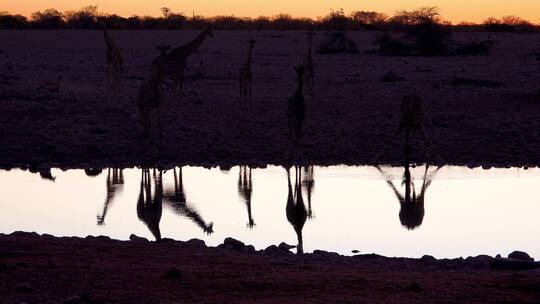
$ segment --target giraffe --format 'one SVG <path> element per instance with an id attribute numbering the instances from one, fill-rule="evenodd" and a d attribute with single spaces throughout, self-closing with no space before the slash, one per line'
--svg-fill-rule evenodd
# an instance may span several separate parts
<path id="1" fill-rule="evenodd" d="M 298 242 L 297 250 L 297 254 L 303 254 L 303 241 L 302 230 L 306 221 L 307 217 L 307 212 L 303 201 L 301 185 L 302 184 L 301 177 L 301 167 L 295 165 L 295 183 L 294 192 L 291 184 L 290 175 L 290 168 L 287 168 L 288 188 L 288 195 L 286 207 L 286 212 L 287 218 L 289 222 L 293 227 L 297 236 Z"/>
<path id="2" fill-rule="evenodd" d="M 439 162 L 444 162 L 444 158 L 435 150 L 433 149 L 433 145 L 431 141 L 427 136 L 424 130 L 424 123 L 425 119 L 424 104 L 422 98 L 416 95 L 408 95 L 404 97 L 403 96 L 400 107 L 400 121 L 397 129 L 386 144 L 382 146 L 372 159 L 371 162 L 374 163 L 379 159 L 380 155 L 386 147 L 396 139 L 400 134 L 404 134 L 405 138 L 405 147 L 410 147 L 410 143 L 411 137 L 419 134 L 425 146 L 426 156 L 433 154 L 437 157 Z"/>
<path id="3" fill-rule="evenodd" d="M 307 54 L 304 60 L 303 64 L 305 69 L 304 78 L 304 92 L 307 99 L 313 99 L 314 81 L 314 65 L 312 51 L 312 45 L 315 34 L 316 33 L 310 32 L 307 35 L 308 45 Z"/>
<path id="4" fill-rule="evenodd" d="M 303 65 L 300 65 L 294 68 L 297 74 L 297 87 L 293 97 L 289 99 L 287 114 L 288 114 L 289 140 L 295 144 L 298 144 L 302 137 L 302 132 L 303 124 L 305 116 L 305 102 L 303 89 L 304 81 L 305 70 Z"/>
<path id="5" fill-rule="evenodd" d="M 162 172 L 159 170 L 158 176 L 154 175 L 154 192 L 152 195 L 152 184 L 150 170 L 148 169 L 141 169 L 141 180 L 139 194 L 137 204 L 137 216 L 148 228 L 157 241 L 161 240 L 161 234 L 159 226 L 162 214 L 163 189 L 162 180 Z"/>
<path id="6" fill-rule="evenodd" d="M 207 27 L 195 38 L 189 43 L 174 49 L 165 56 L 165 74 L 173 76 L 175 91 L 177 95 L 181 96 L 183 87 L 184 75 L 186 64 L 187 59 L 198 50 L 201 45 L 207 37 L 213 37 L 213 31 L 212 27 Z"/>
<path id="7" fill-rule="evenodd" d="M 137 99 L 137 103 L 142 119 L 144 139 L 146 143 L 149 143 L 151 136 L 151 131 L 152 113 L 158 125 L 160 141 L 162 139 L 161 116 L 160 109 L 163 102 L 164 96 L 162 87 L 164 79 L 164 72 L 166 61 L 167 52 L 170 47 L 165 45 L 161 45 L 156 48 L 160 51 L 160 55 L 156 58 L 152 62 L 149 76 L 139 89 Z"/>
<path id="8" fill-rule="evenodd" d="M 246 205 L 248 214 L 248 223 L 247 225 L 251 230 L 255 225 L 254 221 L 252 217 L 252 205 L 251 201 L 252 195 L 252 186 L 251 169 L 247 166 L 243 165 L 239 167 L 238 188 L 238 192 L 240 196 Z"/>
<path id="9" fill-rule="evenodd" d="M 243 106 L 247 99 L 251 107 L 252 101 L 252 72 L 251 65 L 253 49 L 254 49 L 256 41 L 254 39 L 250 39 L 246 41 L 249 45 L 247 60 L 245 64 L 240 68 L 239 73 L 239 79 L 240 101 L 240 105 Z"/>
<path id="10" fill-rule="evenodd" d="M 101 226 L 105 224 L 105 219 L 109 208 L 112 202 L 117 194 L 122 191 L 123 186 L 124 182 L 123 171 L 122 169 L 113 168 L 111 177 L 111 168 L 107 168 L 107 172 L 106 187 L 107 193 L 103 209 L 100 215 L 97 215 L 97 225 Z"/>
<path id="11" fill-rule="evenodd" d="M 107 73 L 109 77 L 116 81 L 121 77 L 123 70 L 123 57 L 120 50 L 116 45 L 109 34 L 104 23 L 102 28 L 107 47 L 106 57 L 107 63 Z"/>
<path id="12" fill-rule="evenodd" d="M 315 181 L 314 178 L 314 168 L 313 164 L 308 166 L 304 167 L 304 179 L 302 183 L 305 189 L 307 194 L 308 204 L 308 218 L 312 220 L 313 216 L 311 200 L 314 188 Z"/>
<path id="13" fill-rule="evenodd" d="M 415 184 L 410 171 L 410 148 L 405 144 L 404 151 L 404 172 L 402 182 L 404 186 L 405 190 L 403 194 L 399 192 L 390 177 L 386 176 L 379 166 L 376 167 L 383 177 L 388 185 L 393 191 L 400 204 L 400 209 L 399 216 L 401 224 L 409 230 L 413 230 L 421 226 L 425 213 L 424 205 L 426 192 L 433 180 L 436 174 L 443 166 L 439 166 L 429 177 L 428 175 L 429 165 L 426 165 L 422 180 L 422 184 L 419 193 L 416 192 Z"/>
<path id="14" fill-rule="evenodd" d="M 202 229 L 205 233 L 209 235 L 213 233 L 213 222 L 207 223 L 205 222 L 202 217 L 195 209 L 188 205 L 186 200 L 185 193 L 183 186 L 182 168 L 180 167 L 177 175 L 176 168 L 173 168 L 174 174 L 174 189 L 165 188 L 163 194 L 164 204 L 173 210 L 176 214 L 190 219 Z"/>

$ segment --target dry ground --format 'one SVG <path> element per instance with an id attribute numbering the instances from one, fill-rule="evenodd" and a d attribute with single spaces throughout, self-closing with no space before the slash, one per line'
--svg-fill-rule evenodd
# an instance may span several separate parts
<path id="1" fill-rule="evenodd" d="M 295 86 L 293 66 L 301 61 L 305 51 L 305 34 L 301 32 L 275 32 L 217 31 L 189 61 L 189 76 L 202 60 L 206 71 L 205 78 L 187 83 L 185 95 L 179 100 L 170 96 L 163 108 L 164 140 L 149 147 L 142 145 L 139 114 L 135 104 L 136 90 L 146 76 L 148 64 L 159 53 L 154 47 L 163 41 L 174 46 L 187 42 L 197 32 L 187 31 L 113 31 L 112 35 L 124 52 L 125 72 L 122 87 L 113 91 L 105 80 L 105 45 L 100 31 L 0 31 L 0 61 L 0 167 L 15 167 L 33 165 L 72 167 L 113 165 L 117 166 L 190 164 L 215 165 L 284 163 L 291 160 L 287 142 L 286 106 Z M 362 51 L 357 55 L 316 55 L 316 98 L 308 102 L 301 161 L 314 164 L 366 164 L 396 128 L 398 117 L 396 113 L 401 97 L 408 93 L 417 93 L 425 99 L 428 115 L 426 131 L 449 164 L 499 166 L 538 165 L 540 145 L 540 63 L 534 55 L 539 39 L 539 35 L 495 34 L 491 38 L 497 42 L 491 55 L 478 57 L 392 58 L 369 54 L 376 33 L 358 32 L 351 35 Z M 247 51 L 246 40 L 251 37 L 257 40 L 254 56 L 254 103 L 251 109 L 239 109 L 238 104 L 237 74 Z M 486 88 L 451 85 L 453 71 L 461 77 L 499 81 L 504 87 Z M 381 162 L 398 164 L 400 157 L 400 141 L 383 154 Z M 64 77 L 60 93 L 48 92 L 46 83 L 60 75 Z M 384 84 L 379 79 L 392 69 L 406 81 Z M 453 38 L 461 42 L 485 37 L 486 33 L 455 33 Z M 416 159 L 424 160 L 420 144 Z"/>

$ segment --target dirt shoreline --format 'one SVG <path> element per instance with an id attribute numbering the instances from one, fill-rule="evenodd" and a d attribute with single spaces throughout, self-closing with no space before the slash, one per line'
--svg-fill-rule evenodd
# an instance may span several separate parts
<path id="1" fill-rule="evenodd" d="M 134 237 L 129 241 L 116 241 L 106 237 L 60 238 L 32 233 L 15 232 L 9 235 L 0 235 L 0 292 L 2 303 L 242 303 L 299 303 L 454 303 L 458 302 L 477 303 L 536 303 L 540 297 L 540 270 L 513 270 L 497 271 L 491 269 L 493 258 L 482 256 L 472 258 L 437 260 L 426 255 L 422 259 L 388 258 L 376 255 L 360 255 L 349 257 L 322 251 L 299 256 L 274 246 L 264 251 L 255 252 L 249 247 L 232 240 L 226 241 L 224 248 L 206 247 L 202 241 L 196 240 L 185 242 L 166 240 L 157 243 Z"/>

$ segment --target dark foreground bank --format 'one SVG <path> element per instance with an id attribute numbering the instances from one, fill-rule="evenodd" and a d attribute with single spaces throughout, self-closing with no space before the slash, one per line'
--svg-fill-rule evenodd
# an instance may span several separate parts
<path id="1" fill-rule="evenodd" d="M 460 303 L 537 303 L 540 298 L 540 271 L 537 264 L 517 254 L 515 259 L 497 259 L 486 256 L 471 257 L 466 259 L 437 260 L 427 255 L 420 259 L 388 258 L 376 255 L 359 255 L 351 257 L 320 251 L 299 256 L 292 253 L 284 246 L 275 246 L 259 251 L 229 238 L 218 248 L 206 247 L 202 241 L 196 240 L 185 242 L 167 240 L 157 243 L 134 237 L 129 242 L 112 240 L 106 237 L 62 238 L 21 232 L 0 236 L 0 303 L 239 303 Z"/>

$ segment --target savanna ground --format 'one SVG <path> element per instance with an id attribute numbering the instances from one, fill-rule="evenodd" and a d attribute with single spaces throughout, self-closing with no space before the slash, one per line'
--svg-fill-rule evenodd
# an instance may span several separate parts
<path id="1" fill-rule="evenodd" d="M 257 165 L 286 163 L 291 160 L 287 137 L 286 103 L 296 87 L 293 66 L 301 62 L 306 52 L 305 32 L 217 31 L 189 61 L 187 75 L 193 75 L 201 60 L 206 76 L 186 83 L 184 97 L 169 96 L 163 108 L 164 139 L 149 146 L 142 145 L 140 117 L 135 102 L 137 89 L 147 75 L 149 63 L 159 53 L 154 47 L 163 42 L 174 47 L 187 42 L 196 35 L 196 31 L 112 31 L 112 36 L 124 53 L 125 71 L 120 89 L 112 89 L 105 78 L 105 44 L 101 31 L 1 31 L 0 36 L 0 98 L 2 105 L 0 124 L 0 167 L 47 166 L 73 167 L 194 164 L 207 166 L 245 163 Z M 535 56 L 540 36 L 535 34 L 492 34 L 495 45 L 490 56 L 466 57 L 385 57 L 370 54 L 377 32 L 351 32 L 351 36 L 362 52 L 354 55 L 316 55 L 315 98 L 308 102 L 301 153 L 297 160 L 313 164 L 369 164 L 376 152 L 397 128 L 399 103 L 404 95 L 414 93 L 424 97 L 427 113 L 426 132 L 448 164 L 499 166 L 538 165 L 540 145 L 540 63 Z M 238 107 L 237 73 L 247 54 L 247 38 L 257 39 L 253 61 L 254 83 L 253 107 L 247 109 Z M 502 87 L 452 86 L 453 72 L 460 77 L 497 81 Z M 396 141 L 382 155 L 380 162 L 400 164 L 401 142 Z M 488 33 L 454 33 L 452 39 L 462 42 L 486 38 Z M 392 83 L 381 82 L 381 78 L 391 70 L 406 80 Z M 49 92 L 47 83 L 63 75 L 60 93 Z M 420 142 L 416 153 L 418 161 L 425 161 Z M 324 33 L 319 33 L 314 44 L 322 39 Z"/>

